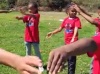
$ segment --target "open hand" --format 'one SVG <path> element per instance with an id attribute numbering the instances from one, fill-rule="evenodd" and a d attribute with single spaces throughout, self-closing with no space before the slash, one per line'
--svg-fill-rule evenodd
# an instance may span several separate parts
<path id="1" fill-rule="evenodd" d="M 18 70 L 19 73 L 22 74 L 40 74 L 41 73 L 36 67 L 42 66 L 42 62 L 38 57 L 32 56 L 25 56 L 27 57 L 23 57 L 15 58 L 16 61 L 14 62 L 15 66 L 15 69 Z"/>
<path id="2" fill-rule="evenodd" d="M 61 46 L 60 48 L 55 49 L 51 51 L 49 56 L 47 69 L 49 72 L 49 74 L 56 74 L 61 70 L 64 65 L 66 61 L 68 56 L 65 51 L 65 48 L 64 50 Z"/>
<path id="3" fill-rule="evenodd" d="M 49 37 L 50 39 L 53 34 L 52 32 L 49 32 L 46 37 L 48 39 Z"/>

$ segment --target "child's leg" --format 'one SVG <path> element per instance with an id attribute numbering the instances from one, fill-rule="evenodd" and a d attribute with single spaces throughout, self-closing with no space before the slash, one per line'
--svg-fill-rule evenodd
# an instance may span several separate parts
<path id="1" fill-rule="evenodd" d="M 90 74 L 93 74 L 93 64 L 94 58 L 92 58 L 90 66 Z"/>
<path id="2" fill-rule="evenodd" d="M 41 59 L 42 59 L 41 56 L 41 54 L 39 50 L 39 43 L 32 43 L 33 46 L 35 51 L 36 56 L 37 56 Z"/>
<path id="3" fill-rule="evenodd" d="M 68 74 L 75 74 L 76 62 L 76 56 L 72 56 L 68 58 Z"/>
<path id="4" fill-rule="evenodd" d="M 31 55 L 31 43 L 29 42 L 25 42 L 26 52 L 26 56 Z"/>

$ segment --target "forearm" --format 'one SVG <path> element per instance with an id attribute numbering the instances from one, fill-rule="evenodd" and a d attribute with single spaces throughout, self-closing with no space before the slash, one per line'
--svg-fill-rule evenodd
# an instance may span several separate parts
<path id="1" fill-rule="evenodd" d="M 91 14 L 90 14 L 81 7 L 80 6 L 81 11 L 85 13 L 87 15 L 91 17 Z"/>
<path id="2" fill-rule="evenodd" d="M 23 19 L 22 15 L 20 18 L 19 16 L 15 18 L 18 20 L 23 20 Z"/>
<path id="3" fill-rule="evenodd" d="M 79 40 L 75 42 L 68 45 L 63 46 L 58 49 L 60 49 L 67 50 L 65 51 L 68 56 L 74 56 L 84 54 L 88 52 L 92 52 L 96 51 L 97 47 L 96 43 L 91 39 L 83 39 Z"/>
<path id="4" fill-rule="evenodd" d="M 89 16 L 85 13 L 81 11 L 79 12 L 81 16 L 83 16 L 86 20 L 92 24 L 96 24 L 94 22 L 94 19 L 93 18 Z"/>
<path id="5" fill-rule="evenodd" d="M 13 61 L 19 57 L 19 56 L 6 51 L 2 49 L 0 49 L 0 63 L 10 66 L 13 68 L 16 68 L 15 63 L 17 61 Z"/>
<path id="6" fill-rule="evenodd" d="M 76 39 L 75 38 L 78 32 L 78 27 L 75 27 L 74 32 L 72 39 Z"/>
<path id="7" fill-rule="evenodd" d="M 52 32 L 53 35 L 59 33 L 57 32 L 61 32 L 57 29 L 53 31 Z"/>
<path id="8" fill-rule="evenodd" d="M 61 27 L 53 31 L 52 32 L 53 35 L 58 33 L 62 31 L 62 28 Z"/>
<path id="9" fill-rule="evenodd" d="M 24 15 L 26 15 L 31 16 L 35 18 L 36 18 L 35 14 L 28 13 L 24 13 L 20 12 Z"/>

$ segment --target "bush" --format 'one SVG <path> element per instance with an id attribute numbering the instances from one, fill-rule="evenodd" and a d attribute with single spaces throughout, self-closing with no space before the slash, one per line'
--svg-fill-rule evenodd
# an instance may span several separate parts
<path id="1" fill-rule="evenodd" d="M 52 0 L 50 4 L 49 2 L 49 7 L 53 10 L 57 10 L 62 11 L 62 9 L 72 0 L 66 0 L 68 1 L 62 0 Z"/>
<path id="2" fill-rule="evenodd" d="M 78 4 L 83 6 L 89 10 L 91 11 L 95 11 L 98 7 L 99 5 L 100 7 L 100 0 L 83 0 L 85 1 L 79 0 L 72 0 L 77 3 L 78 3 Z"/>
<path id="3" fill-rule="evenodd" d="M 14 8 L 14 7 L 16 4 L 17 0 L 8 0 L 8 1 L 9 8 Z"/>
<path id="4" fill-rule="evenodd" d="M 7 0 L 0 0 L 0 9 L 8 9 L 8 5 Z"/>
<path id="5" fill-rule="evenodd" d="M 17 0 L 17 6 L 26 6 L 29 2 L 29 0 Z"/>

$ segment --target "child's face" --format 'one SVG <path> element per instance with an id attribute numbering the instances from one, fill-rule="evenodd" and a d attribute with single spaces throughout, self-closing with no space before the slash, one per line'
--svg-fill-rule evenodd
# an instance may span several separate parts
<path id="1" fill-rule="evenodd" d="M 73 18 L 76 17 L 77 11 L 72 7 L 70 7 L 67 13 L 68 13 L 69 17 Z"/>
<path id="2" fill-rule="evenodd" d="M 36 9 L 37 8 L 33 8 L 35 7 L 31 4 L 29 4 L 28 7 L 28 11 L 31 13 L 35 13 Z"/>
<path id="3" fill-rule="evenodd" d="M 100 16 L 100 9 L 97 10 L 99 11 L 97 11 L 99 16 Z"/>

